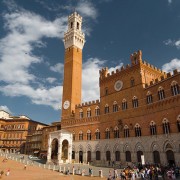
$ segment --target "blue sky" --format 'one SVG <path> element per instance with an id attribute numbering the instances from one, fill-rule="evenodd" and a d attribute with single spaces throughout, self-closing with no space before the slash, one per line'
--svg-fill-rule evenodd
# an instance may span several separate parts
<path id="1" fill-rule="evenodd" d="M 83 51 L 83 93 L 82 102 L 99 99 L 99 86 L 98 82 L 99 74 L 99 69 L 107 66 L 111 71 L 123 65 L 130 63 L 130 54 L 140 49 L 143 51 L 143 59 L 165 71 L 171 71 L 176 68 L 180 69 L 180 0 L 94 0 L 90 1 L 86 0 L 1 0 L 0 3 L 0 102 L 0 108 L 11 113 L 13 115 L 25 115 L 34 120 L 49 124 L 54 121 L 60 121 L 62 91 L 64 50 L 63 37 L 64 33 L 67 29 L 67 18 L 75 9 L 83 18 L 83 29 L 86 41 Z"/>

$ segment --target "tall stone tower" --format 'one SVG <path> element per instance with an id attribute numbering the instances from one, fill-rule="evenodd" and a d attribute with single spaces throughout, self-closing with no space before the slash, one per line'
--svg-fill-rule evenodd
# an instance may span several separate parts
<path id="1" fill-rule="evenodd" d="M 60 119 L 68 119 L 73 113 L 75 109 L 75 105 L 81 103 L 82 78 L 82 50 L 85 42 L 85 38 L 84 34 L 81 29 L 82 23 L 82 17 L 76 12 L 75 12 L 68 17 L 68 29 L 66 33 L 64 35 L 65 57 L 64 62 L 64 78 L 63 87 L 62 108 L 62 118 Z"/>

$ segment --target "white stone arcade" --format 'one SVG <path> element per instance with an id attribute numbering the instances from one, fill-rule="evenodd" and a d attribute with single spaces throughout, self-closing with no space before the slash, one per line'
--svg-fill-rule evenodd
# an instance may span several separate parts
<path id="1" fill-rule="evenodd" d="M 53 156 L 52 158 L 53 154 L 56 158 L 56 163 L 60 164 L 61 163 L 71 163 L 72 161 L 72 133 L 69 132 L 65 130 L 60 130 L 58 131 L 51 132 L 49 133 L 48 146 L 47 163 L 50 163 L 54 161 Z M 57 147 L 56 148 L 56 151 L 53 151 L 53 146 Z M 52 143 L 55 142 L 57 143 Z"/>

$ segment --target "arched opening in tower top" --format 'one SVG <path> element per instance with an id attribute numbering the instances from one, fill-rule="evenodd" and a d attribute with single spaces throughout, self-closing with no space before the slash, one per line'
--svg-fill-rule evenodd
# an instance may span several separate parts
<path id="1" fill-rule="evenodd" d="M 73 28 L 73 22 L 71 22 L 71 28 Z"/>
<path id="2" fill-rule="evenodd" d="M 77 21 L 77 28 L 79 31 L 79 23 Z"/>

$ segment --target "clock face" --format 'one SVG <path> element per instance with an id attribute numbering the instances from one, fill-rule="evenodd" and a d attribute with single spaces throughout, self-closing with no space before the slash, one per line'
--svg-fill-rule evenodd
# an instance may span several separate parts
<path id="1" fill-rule="evenodd" d="M 114 85 L 114 89 L 117 91 L 120 91 L 121 90 L 123 86 L 123 82 L 119 80 L 117 81 L 116 81 Z"/>
<path id="2" fill-rule="evenodd" d="M 63 105 L 64 110 L 65 109 L 68 109 L 70 105 L 70 102 L 67 100 L 66 100 Z"/>

